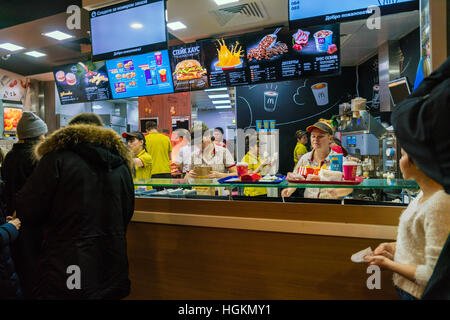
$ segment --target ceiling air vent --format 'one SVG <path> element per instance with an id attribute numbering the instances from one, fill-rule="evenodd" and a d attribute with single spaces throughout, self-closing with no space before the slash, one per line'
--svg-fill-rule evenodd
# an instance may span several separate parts
<path id="1" fill-rule="evenodd" d="M 248 3 L 239 5 L 231 6 L 212 11 L 209 11 L 209 14 L 214 17 L 220 26 L 223 27 L 228 26 L 226 27 L 258 23 L 269 19 L 267 12 L 262 2 L 263 1 L 254 1 Z"/>

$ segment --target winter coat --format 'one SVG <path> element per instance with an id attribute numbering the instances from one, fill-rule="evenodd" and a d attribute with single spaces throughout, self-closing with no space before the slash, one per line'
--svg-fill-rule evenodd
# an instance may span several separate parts
<path id="1" fill-rule="evenodd" d="M 11 217 L 16 209 L 16 194 L 23 186 L 28 178 L 32 173 L 37 164 L 37 162 L 33 155 L 33 148 L 37 142 L 33 143 L 18 143 L 14 144 L 12 149 L 6 156 L 1 168 L 2 178 L 5 183 L 5 191 L 6 215 Z M 21 288 L 25 299 L 32 299 L 32 289 L 34 285 L 37 255 L 41 241 L 39 230 L 22 223 L 18 237 L 11 247 L 12 256 L 20 282 Z"/>
<path id="2" fill-rule="evenodd" d="M 134 210 L 134 189 L 131 171 L 133 165 L 132 156 L 119 135 L 112 130 L 85 124 L 69 126 L 58 130 L 35 147 L 35 154 L 39 162 L 35 170 L 17 196 L 17 215 L 24 224 L 32 225 L 41 230 L 43 239 L 38 258 L 37 279 L 34 294 L 37 299 L 118 299 L 129 295 L 129 286 L 126 229 Z"/>
<path id="3" fill-rule="evenodd" d="M 6 222 L 5 216 L 0 211 L 0 300 L 9 299 L 17 299 L 22 297 L 22 295 L 18 278 L 13 261 L 11 257 L 10 246 L 17 237 L 19 233 L 15 226 Z"/>

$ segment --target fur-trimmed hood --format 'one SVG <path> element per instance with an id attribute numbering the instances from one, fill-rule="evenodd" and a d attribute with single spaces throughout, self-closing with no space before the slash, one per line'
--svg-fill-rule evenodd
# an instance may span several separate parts
<path id="1" fill-rule="evenodd" d="M 34 157 L 39 160 L 48 153 L 61 150 L 70 150 L 75 152 L 88 162 L 94 162 L 98 164 L 102 164 L 111 168 L 114 168 L 125 162 L 133 173 L 133 156 L 118 134 L 111 129 L 106 129 L 99 126 L 83 124 L 76 125 L 70 125 L 54 132 L 47 138 L 35 146 L 34 151 Z"/>

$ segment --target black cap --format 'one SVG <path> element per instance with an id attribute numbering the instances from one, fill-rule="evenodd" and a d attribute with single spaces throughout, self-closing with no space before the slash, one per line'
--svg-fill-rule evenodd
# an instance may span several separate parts
<path id="1" fill-rule="evenodd" d="M 296 130 L 295 136 L 298 140 L 299 139 L 306 134 L 307 134 L 307 132 L 302 130 L 298 130 L 297 132 Z"/>
<path id="2" fill-rule="evenodd" d="M 331 126 L 325 122 L 321 121 L 317 122 L 314 125 L 308 126 L 306 130 L 309 132 L 310 132 L 315 128 L 316 128 L 322 131 L 331 135 L 333 135 L 333 130 Z"/>
<path id="3" fill-rule="evenodd" d="M 128 133 L 126 132 L 122 133 L 122 137 L 126 139 L 129 137 L 133 137 L 138 139 L 139 140 L 144 140 L 145 142 L 145 138 L 144 136 L 141 132 L 137 131 L 132 131 L 134 132 Z"/>
<path id="4" fill-rule="evenodd" d="M 450 58 L 447 58 L 446 62 L 421 83 L 421 85 L 407 98 L 394 108 L 391 119 L 397 139 L 400 145 L 413 160 L 418 167 L 422 171 L 429 177 L 443 186 L 446 192 L 450 194 L 450 138 L 448 129 L 450 116 L 450 108 L 449 104 L 450 98 Z"/>

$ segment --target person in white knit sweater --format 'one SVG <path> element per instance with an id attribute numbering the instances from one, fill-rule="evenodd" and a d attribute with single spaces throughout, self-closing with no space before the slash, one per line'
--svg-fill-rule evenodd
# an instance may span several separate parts
<path id="1" fill-rule="evenodd" d="M 374 251 L 374 256 L 365 256 L 370 265 L 377 265 L 394 271 L 393 281 L 399 292 L 400 297 L 409 297 L 420 298 L 431 275 L 440 253 L 450 231 L 450 195 L 445 193 L 442 186 L 422 172 L 402 148 L 402 156 L 400 160 L 400 167 L 405 179 L 415 179 L 422 190 L 401 215 L 398 230 L 397 241 L 392 243 L 381 243 Z"/>
<path id="2" fill-rule="evenodd" d="M 445 62 L 419 85 L 412 94 L 394 108 L 391 118 L 395 133 L 402 150 L 402 156 L 399 162 L 401 170 L 405 179 L 414 179 L 422 190 L 402 214 L 400 218 L 397 237 L 397 241 L 393 243 L 382 243 L 376 248 L 373 255 L 364 257 L 372 265 L 377 265 L 394 271 L 393 282 L 401 299 L 420 299 L 431 276 L 445 242 L 450 232 L 450 137 L 447 130 L 450 117 L 450 109 L 448 104 L 450 100 L 450 57 Z"/>

